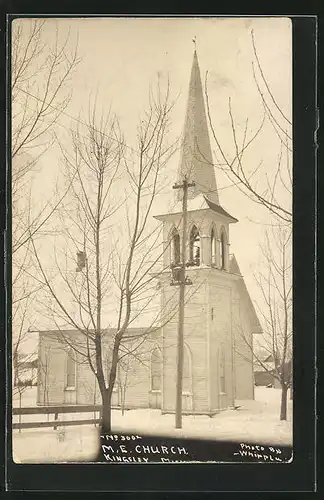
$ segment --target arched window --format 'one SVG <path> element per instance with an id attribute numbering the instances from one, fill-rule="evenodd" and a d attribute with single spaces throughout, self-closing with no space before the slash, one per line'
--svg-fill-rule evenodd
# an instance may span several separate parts
<path id="1" fill-rule="evenodd" d="M 178 232 L 175 227 L 172 232 L 171 249 L 172 247 L 172 263 L 175 264 L 179 264 L 180 262 L 180 237 Z"/>
<path id="2" fill-rule="evenodd" d="M 161 376 L 162 362 L 160 350 L 157 348 L 155 348 L 152 353 L 151 358 L 151 390 L 161 391 L 161 381 L 162 377 Z"/>
<path id="3" fill-rule="evenodd" d="M 190 263 L 195 266 L 199 266 L 200 264 L 201 256 L 200 239 L 199 232 L 196 226 L 194 225 L 191 230 L 190 234 L 189 247 L 189 253 Z"/>
<path id="4" fill-rule="evenodd" d="M 211 235 L 210 244 L 211 242 L 211 264 L 214 265 L 216 264 L 216 241 L 215 232 L 214 228 L 212 228 Z"/>
<path id="5" fill-rule="evenodd" d="M 220 245 L 220 265 L 221 269 L 225 269 L 225 261 L 226 243 L 226 237 L 224 232 L 223 230 L 221 234 Z"/>
<path id="6" fill-rule="evenodd" d="M 69 388 L 75 388 L 76 384 L 76 369 L 75 354 L 72 349 L 68 352 L 67 357 L 67 363 L 66 382 L 66 386 Z"/>
<path id="7" fill-rule="evenodd" d="M 185 392 L 191 392 L 192 389 L 191 384 L 191 372 L 190 355 L 188 347 L 185 344 L 183 354 L 183 370 L 182 391 Z"/>

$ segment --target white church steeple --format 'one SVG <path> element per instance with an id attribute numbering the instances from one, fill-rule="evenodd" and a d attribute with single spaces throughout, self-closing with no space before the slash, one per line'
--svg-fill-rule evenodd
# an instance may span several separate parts
<path id="1" fill-rule="evenodd" d="M 187 218 L 187 232 L 186 265 L 194 267 L 215 267 L 223 271 L 229 272 L 229 249 L 230 245 L 229 230 L 229 225 L 238 221 L 232 216 L 220 205 L 214 169 L 201 79 L 197 54 L 195 50 L 192 65 L 186 114 L 182 140 L 180 161 L 177 174 L 177 183 L 181 185 L 185 178 L 194 185 L 188 189 Z M 164 244 L 166 250 L 164 254 L 164 267 L 173 264 L 178 260 L 182 228 L 182 189 L 176 189 L 176 203 L 172 210 L 154 217 L 164 223 Z"/>
<path id="2" fill-rule="evenodd" d="M 215 175 L 214 171 L 212 154 L 209 137 L 207 120 L 203 94 L 203 90 L 199 66 L 196 49 L 194 53 L 189 86 L 189 92 L 181 148 L 181 155 L 178 173 L 178 182 L 182 182 L 186 174 L 189 181 L 195 181 L 195 187 L 190 190 L 189 195 L 189 199 L 195 198 L 197 195 L 202 194 L 208 197 L 208 199 L 219 206 L 219 200 Z M 177 196 L 181 198 L 181 191 L 178 191 Z"/>

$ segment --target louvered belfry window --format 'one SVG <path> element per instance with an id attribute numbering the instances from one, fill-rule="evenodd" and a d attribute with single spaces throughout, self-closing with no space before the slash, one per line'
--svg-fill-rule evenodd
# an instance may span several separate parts
<path id="1" fill-rule="evenodd" d="M 191 230 L 190 235 L 189 245 L 190 261 L 191 265 L 198 266 L 200 265 L 201 255 L 200 241 L 200 237 L 199 232 L 196 226 L 194 225 Z"/>

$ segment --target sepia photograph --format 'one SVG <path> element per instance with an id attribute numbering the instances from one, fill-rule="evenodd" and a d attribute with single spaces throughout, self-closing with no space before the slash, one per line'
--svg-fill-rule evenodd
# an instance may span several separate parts
<path id="1" fill-rule="evenodd" d="M 292 21 L 284 17 L 77 17 L 27 18 L 12 19 L 10 47 L 12 267 L 12 451 L 14 463 L 110 462 L 130 463 L 219 462 L 290 462 L 293 458 L 293 375 L 292 188 L 293 184 Z"/>

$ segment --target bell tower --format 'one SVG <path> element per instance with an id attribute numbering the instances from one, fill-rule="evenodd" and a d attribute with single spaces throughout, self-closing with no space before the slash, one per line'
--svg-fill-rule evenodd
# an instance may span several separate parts
<path id="1" fill-rule="evenodd" d="M 239 276 L 236 272 L 231 272 L 230 245 L 230 224 L 238 222 L 220 205 L 213 163 L 198 57 L 195 50 L 192 64 L 179 167 L 176 182 L 181 184 L 185 178 L 195 185 L 188 189 L 186 251 L 186 276 L 191 283 L 186 286 L 185 299 L 184 330 L 183 400 L 182 405 L 183 413 L 211 414 L 234 405 L 235 389 L 234 317 L 237 306 L 235 287 L 235 283 Z M 170 319 L 162 323 L 163 352 L 162 393 L 162 412 L 175 412 L 178 320 L 178 292 L 176 270 L 181 258 L 181 246 L 183 226 L 182 207 L 183 190 L 175 189 L 176 205 L 172 211 L 155 217 L 163 223 L 163 270 L 161 279 L 162 297 L 162 317 L 167 315 Z"/>

